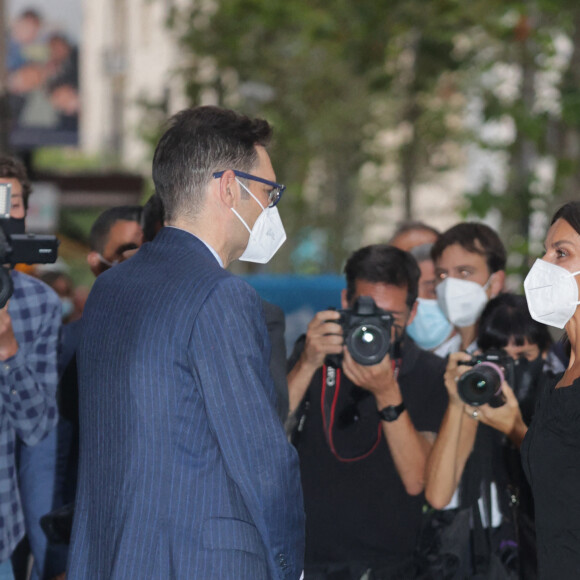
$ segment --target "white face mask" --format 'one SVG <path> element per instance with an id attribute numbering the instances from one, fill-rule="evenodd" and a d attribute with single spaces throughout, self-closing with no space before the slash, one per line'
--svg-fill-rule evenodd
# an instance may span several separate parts
<path id="1" fill-rule="evenodd" d="M 477 282 L 448 277 L 436 287 L 437 300 L 441 309 L 449 321 L 455 326 L 459 328 L 471 326 L 475 324 L 479 318 L 489 299 L 486 293 L 491 277 L 483 287 Z"/>
<path id="2" fill-rule="evenodd" d="M 570 272 L 564 268 L 537 258 L 524 282 L 524 288 L 529 311 L 532 318 L 541 323 L 563 329 L 575 312 L 578 304 L 578 287 L 575 278 L 580 272 Z"/>
<path id="3" fill-rule="evenodd" d="M 249 261 L 263 264 L 268 262 L 282 245 L 286 239 L 286 235 L 277 207 L 264 207 L 245 185 L 236 179 L 240 186 L 244 188 L 262 209 L 262 211 L 251 230 L 245 221 L 233 207 L 231 209 L 246 228 L 250 234 L 248 244 L 245 250 L 239 259 L 242 261 Z"/>

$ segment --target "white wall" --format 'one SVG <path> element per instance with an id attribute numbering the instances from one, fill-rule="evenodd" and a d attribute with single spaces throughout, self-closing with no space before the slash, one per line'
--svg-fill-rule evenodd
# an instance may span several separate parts
<path id="1" fill-rule="evenodd" d="M 81 84 L 83 109 L 81 130 L 82 148 L 88 154 L 114 153 L 116 149 L 115 135 L 121 135 L 120 163 L 127 167 L 147 171 L 150 165 L 150 151 L 137 134 L 146 114 L 137 103 L 139 99 L 161 100 L 169 90 L 169 113 L 173 113 L 185 105 L 179 82 L 174 75 L 174 71 L 183 58 L 171 33 L 164 25 L 170 2 L 161 0 L 84 0 L 84 14 L 81 75 Z M 121 117 L 115 116 L 115 98 L 123 111 Z"/>

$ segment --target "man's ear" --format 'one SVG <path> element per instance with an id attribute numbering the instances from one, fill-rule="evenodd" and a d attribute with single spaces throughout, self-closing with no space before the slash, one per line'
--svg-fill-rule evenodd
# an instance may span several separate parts
<path id="1" fill-rule="evenodd" d="M 501 270 L 493 273 L 491 280 L 489 290 L 490 288 L 490 299 L 494 298 L 503 292 L 504 287 L 505 283 L 505 270 Z"/>
<path id="2" fill-rule="evenodd" d="M 219 178 L 218 195 L 221 203 L 229 208 L 235 207 L 236 203 L 236 195 L 238 184 L 236 181 L 234 172 L 232 170 L 228 170 Z"/>
<path id="3" fill-rule="evenodd" d="M 410 313 L 405 326 L 407 326 L 412 323 L 416 315 L 418 307 L 418 302 L 416 299 L 410 311 Z"/>
<path id="4" fill-rule="evenodd" d="M 341 292 L 341 307 L 342 309 L 346 309 L 348 308 L 347 291 L 348 290 L 344 289 Z"/>
<path id="5" fill-rule="evenodd" d="M 102 271 L 102 267 L 98 252 L 92 251 L 87 255 L 87 262 L 93 274 L 97 277 Z"/>

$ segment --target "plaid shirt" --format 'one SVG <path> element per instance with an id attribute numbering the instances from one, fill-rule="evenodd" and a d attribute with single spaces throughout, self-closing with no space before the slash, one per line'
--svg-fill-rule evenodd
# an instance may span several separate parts
<path id="1" fill-rule="evenodd" d="M 0 562 L 6 561 L 24 534 L 24 523 L 20 497 L 18 489 L 15 456 L 16 437 L 28 445 L 33 445 L 42 439 L 57 423 L 56 391 L 57 381 L 57 349 L 61 320 L 61 308 L 59 298 L 47 285 L 36 279 L 13 270 L 14 293 L 10 300 L 8 310 L 11 318 L 14 334 L 18 343 L 18 352 L 12 357 L 0 362 L 0 395 L 2 403 L 0 410 Z"/>

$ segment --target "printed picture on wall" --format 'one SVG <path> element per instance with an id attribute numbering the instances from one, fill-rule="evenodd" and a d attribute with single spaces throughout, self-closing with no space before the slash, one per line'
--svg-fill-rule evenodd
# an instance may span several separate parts
<path id="1" fill-rule="evenodd" d="M 29 149 L 44 145 L 78 145 L 78 131 L 81 102 L 79 91 L 79 49 L 78 42 L 82 24 L 80 0 L 9 0 L 9 35 L 7 53 L 7 64 L 12 146 L 19 149 Z"/>

